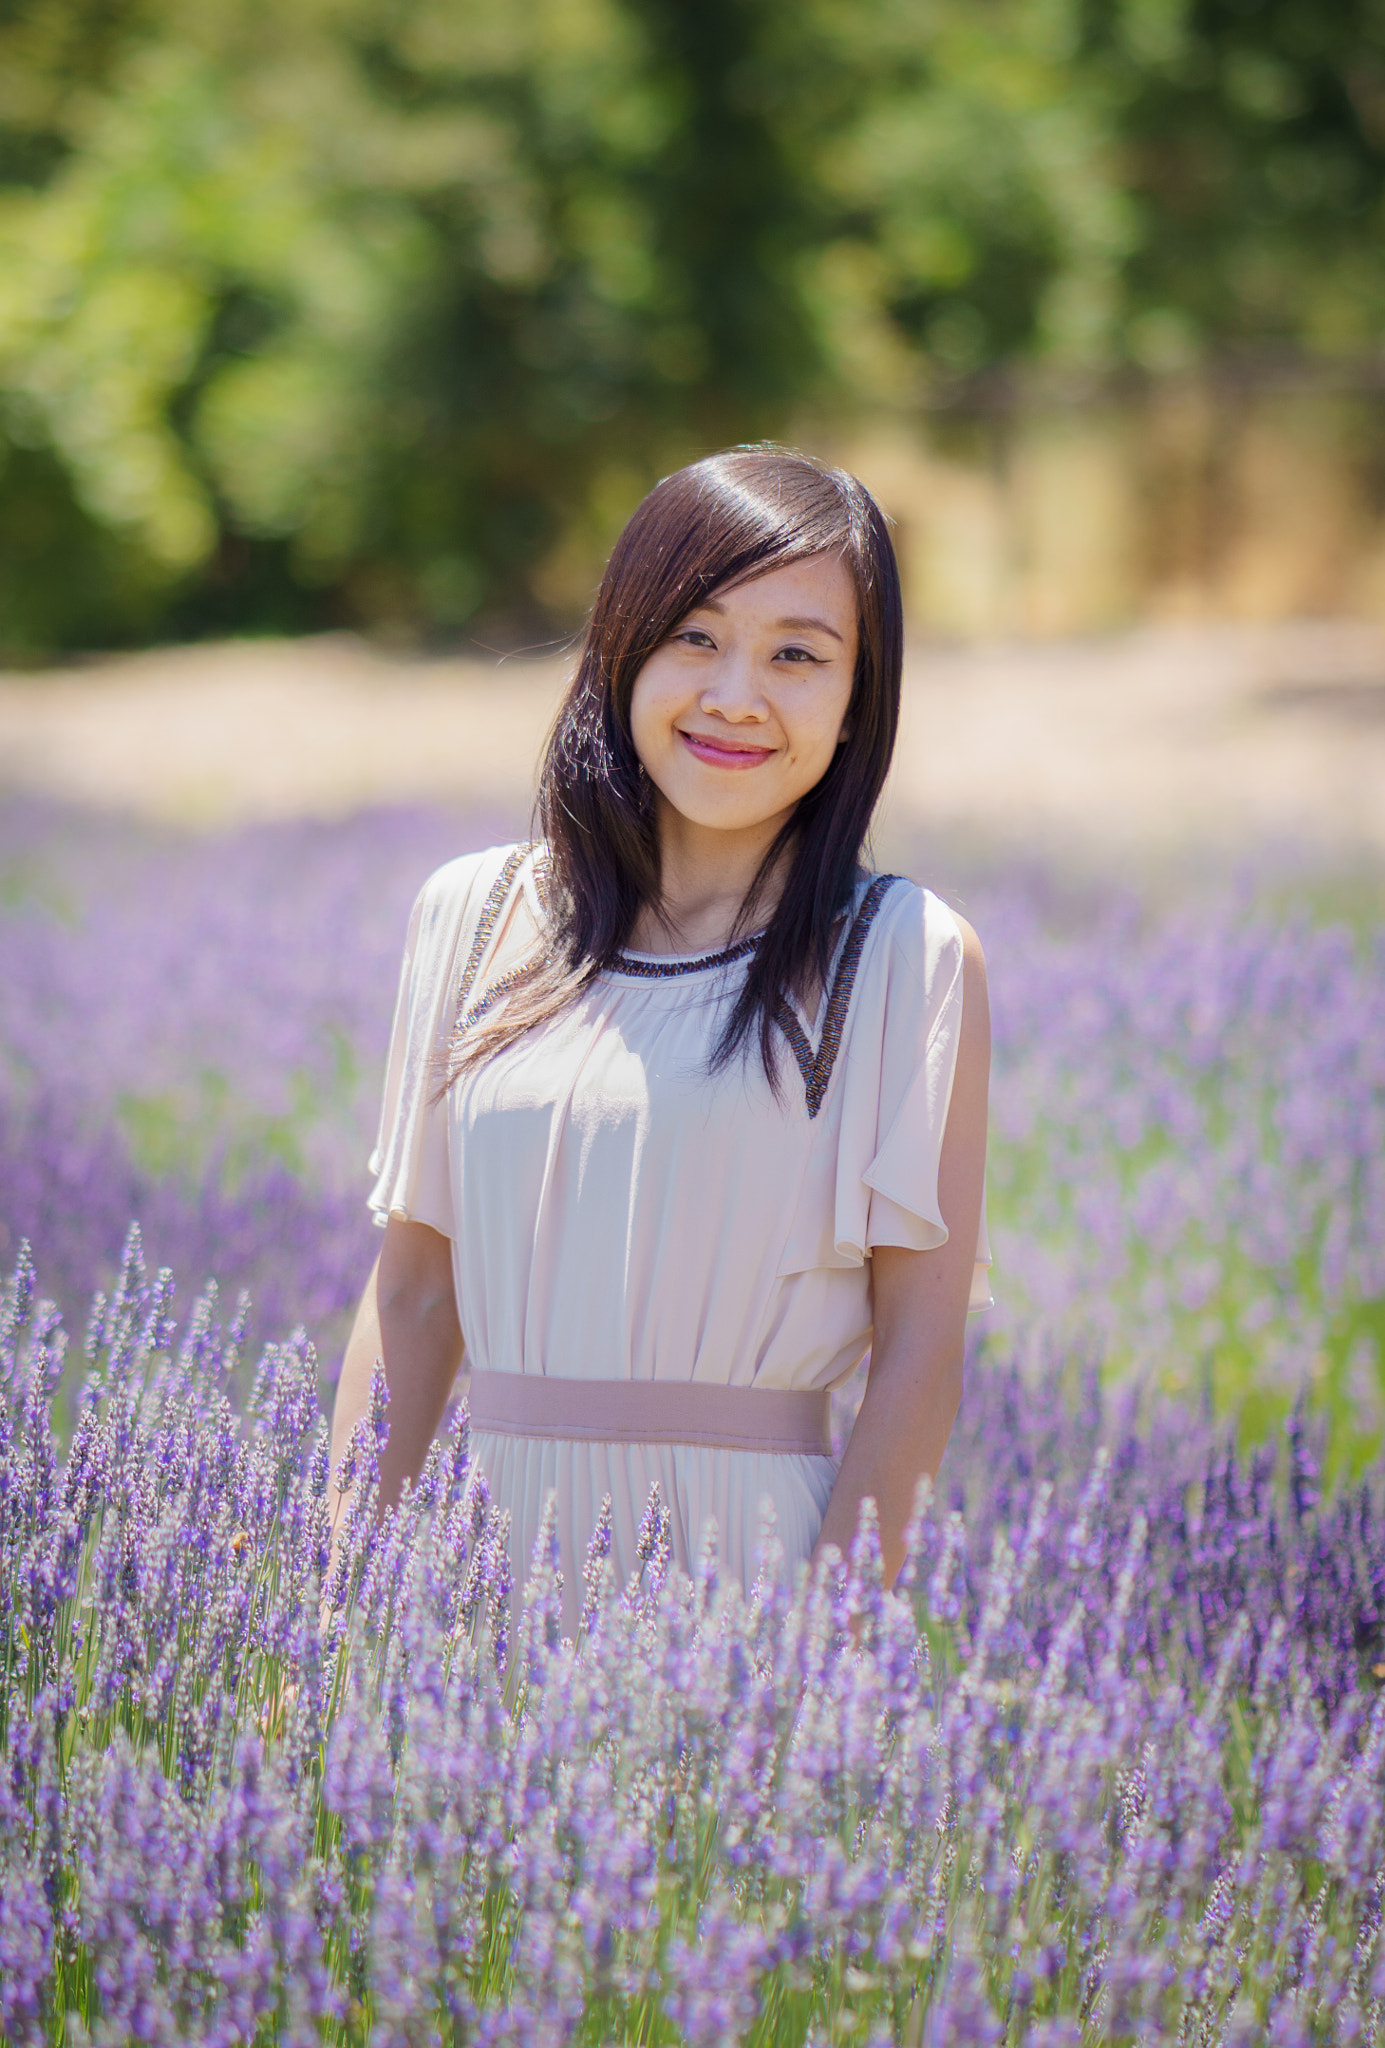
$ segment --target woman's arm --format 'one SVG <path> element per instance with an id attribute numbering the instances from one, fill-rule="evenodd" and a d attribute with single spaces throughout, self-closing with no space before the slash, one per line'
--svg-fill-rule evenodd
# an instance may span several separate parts
<path id="1" fill-rule="evenodd" d="M 965 1328 L 983 1195 L 990 1053 L 990 1024 L 984 958 L 973 930 L 959 918 L 964 944 L 963 1010 L 956 1068 L 939 1168 L 939 1208 L 950 1233 L 944 1246 L 922 1252 L 883 1244 L 873 1250 L 873 1342 L 865 1396 L 844 1453 L 816 1547 L 832 1544 L 846 1555 L 855 1535 L 862 1500 L 873 1496 L 879 1517 L 885 1584 L 892 1585 L 905 1559 L 905 1532 L 919 1477 L 936 1474 L 961 1400 Z"/>
<path id="2" fill-rule="evenodd" d="M 389 1391 L 388 1438 L 381 1457 L 380 1505 L 397 1503 L 405 1478 L 417 1478 L 438 1425 L 461 1360 L 463 1343 L 456 1304 L 449 1239 L 424 1224 L 392 1216 L 387 1223 L 380 1255 L 364 1291 L 344 1357 L 332 1418 L 331 1465 L 335 1475 L 357 1421 L 369 1414 L 371 1380 L 376 1359 L 382 1361 Z M 348 1496 L 339 1494 L 332 1510 L 334 1536 Z"/>

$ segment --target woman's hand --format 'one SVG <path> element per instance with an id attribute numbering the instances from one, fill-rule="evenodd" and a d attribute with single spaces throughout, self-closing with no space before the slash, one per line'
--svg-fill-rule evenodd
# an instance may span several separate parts
<path id="1" fill-rule="evenodd" d="M 958 919 L 964 942 L 963 1012 L 956 1068 L 939 1169 L 939 1206 L 949 1232 L 947 1243 L 927 1252 L 880 1244 L 872 1252 L 873 1340 L 866 1394 L 846 1447 L 814 1555 L 830 1543 L 849 1556 L 863 1499 L 873 1497 L 878 1510 L 885 1585 L 891 1587 L 904 1561 L 906 1528 L 919 1477 L 936 1475 L 961 1399 L 966 1318 L 983 1197 L 990 1051 L 990 1024 L 984 958 L 971 926 Z"/>
<path id="2" fill-rule="evenodd" d="M 334 1483 L 355 1425 L 370 1412 L 371 1379 L 376 1361 L 381 1360 L 389 1392 L 388 1436 L 381 1458 L 379 1505 L 383 1508 L 398 1502 L 406 1478 L 416 1481 L 440 1421 L 462 1357 L 463 1343 L 454 1289 L 450 1240 L 424 1224 L 392 1216 L 387 1224 L 380 1256 L 365 1288 L 344 1357 L 332 1418 L 331 1469 Z M 348 1494 L 338 1494 L 332 1507 L 333 1551 L 345 1511 Z"/>

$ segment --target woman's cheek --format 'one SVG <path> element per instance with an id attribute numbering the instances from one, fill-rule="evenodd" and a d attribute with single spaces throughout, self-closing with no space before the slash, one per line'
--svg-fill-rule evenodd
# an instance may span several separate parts
<path id="1" fill-rule="evenodd" d="M 633 688 L 630 710 L 631 731 L 637 750 L 643 755 L 646 750 L 668 752 L 671 746 L 673 722 L 681 706 L 681 697 L 674 678 L 664 676 L 659 670 L 659 658 L 656 654 L 640 673 Z"/>
<path id="2" fill-rule="evenodd" d="M 810 762 L 823 773 L 834 752 L 841 721 L 829 706 L 802 732 L 801 743 L 796 750 L 803 762 Z"/>
<path id="3" fill-rule="evenodd" d="M 630 730 L 635 749 L 642 763 L 647 767 L 657 755 L 658 749 L 656 721 L 653 715 L 651 701 L 652 693 L 641 676 L 637 681 L 630 705 Z"/>

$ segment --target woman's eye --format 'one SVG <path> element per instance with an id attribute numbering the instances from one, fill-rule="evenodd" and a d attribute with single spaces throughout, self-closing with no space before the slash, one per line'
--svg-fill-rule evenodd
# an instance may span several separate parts
<path id="1" fill-rule="evenodd" d="M 808 649 L 800 647 L 789 647 L 780 650 L 776 658 L 797 663 L 815 663 L 820 659 Z"/>
<path id="2" fill-rule="evenodd" d="M 710 635 L 703 630 L 689 628 L 674 635 L 675 639 L 684 643 L 697 646 L 710 646 L 714 645 Z"/>

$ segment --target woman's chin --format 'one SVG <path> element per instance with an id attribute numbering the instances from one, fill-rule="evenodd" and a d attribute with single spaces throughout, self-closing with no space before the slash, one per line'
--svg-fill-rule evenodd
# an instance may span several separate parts
<path id="1" fill-rule="evenodd" d="M 663 791 L 661 810 L 670 825 L 678 828 L 733 835 L 772 834 L 790 813 L 792 805 L 783 803 L 778 792 L 757 802 L 716 797 L 705 792 Z"/>

